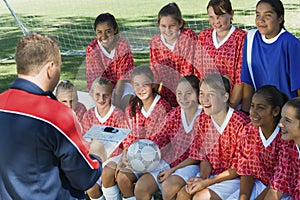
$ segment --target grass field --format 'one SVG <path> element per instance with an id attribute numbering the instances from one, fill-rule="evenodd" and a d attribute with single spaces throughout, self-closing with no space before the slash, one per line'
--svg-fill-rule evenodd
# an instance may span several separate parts
<path id="1" fill-rule="evenodd" d="M 76 0 L 72 1 L 50 0 L 7 0 L 27 29 L 57 36 L 61 43 L 65 43 L 66 46 L 62 46 L 63 51 L 73 48 L 84 52 L 86 45 L 94 38 L 92 26 L 95 17 L 102 12 L 112 12 L 116 17 L 120 27 L 120 34 L 129 40 L 132 46 L 139 42 L 143 45 L 144 53 L 138 51 L 134 51 L 135 66 L 149 62 L 148 50 L 149 40 L 152 35 L 158 31 L 155 24 L 157 13 L 161 7 L 171 1 L 161 0 L 109 0 L 105 1 L 101 0 Z M 22 36 L 22 32 L 2 0 L 0 6 L 0 60 L 8 57 L 13 56 L 18 38 Z M 197 33 L 201 30 L 208 27 L 206 11 L 207 0 L 179 0 L 175 2 L 180 6 L 184 18 L 187 22 L 187 26 L 193 28 Z M 63 56 L 62 74 L 61 79 L 68 79 L 74 82 L 79 90 L 85 90 L 85 55 L 78 55 L 76 56 Z M 254 26 L 254 8 L 256 1 L 252 0 L 232 0 L 232 4 L 235 11 L 234 24 L 247 30 Z M 300 38 L 300 4 L 299 0 L 283 0 L 286 11 L 286 28 Z M 16 77 L 15 63 L 13 59 L 0 63 L 0 92 L 5 91 Z M 69 37 L 73 39 L 70 41 L 64 37 Z"/>

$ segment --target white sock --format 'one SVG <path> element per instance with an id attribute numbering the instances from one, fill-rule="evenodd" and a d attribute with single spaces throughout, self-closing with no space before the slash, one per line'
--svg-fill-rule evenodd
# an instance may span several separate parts
<path id="1" fill-rule="evenodd" d="M 105 200 L 105 198 L 103 194 L 102 196 L 96 199 L 92 198 L 89 199 L 91 200 Z"/>
<path id="2" fill-rule="evenodd" d="M 118 186 L 116 185 L 113 186 L 108 188 L 103 187 L 103 186 L 102 184 L 102 188 L 103 196 L 104 196 L 106 200 L 120 200 L 120 192 Z"/>
<path id="3" fill-rule="evenodd" d="M 123 200 L 136 200 L 135 196 L 130 197 L 126 198 L 123 197 Z"/>

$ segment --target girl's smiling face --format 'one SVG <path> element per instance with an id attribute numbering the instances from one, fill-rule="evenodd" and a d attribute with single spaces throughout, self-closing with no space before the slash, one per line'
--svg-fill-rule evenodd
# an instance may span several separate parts
<path id="1" fill-rule="evenodd" d="M 207 10 L 208 14 L 209 22 L 212 28 L 216 30 L 217 34 L 223 32 L 227 32 L 230 30 L 231 26 L 231 22 L 233 15 L 233 14 L 226 13 L 224 10 L 224 14 L 220 15 L 216 15 L 212 6 L 209 6 Z"/>
<path id="2" fill-rule="evenodd" d="M 281 119 L 279 125 L 281 129 L 282 135 L 282 139 L 285 140 L 294 140 L 299 146 L 300 142 L 300 121 L 296 116 L 296 111 L 294 107 L 289 105 L 285 105 L 282 110 L 281 115 Z"/>
<path id="3" fill-rule="evenodd" d="M 256 15 L 255 22 L 257 27 L 259 31 L 262 35 L 266 35 L 264 36 L 269 39 L 274 37 L 277 36 L 281 29 L 281 28 L 280 24 L 283 22 L 284 18 L 283 16 L 278 16 L 276 12 L 275 12 L 270 4 L 262 2 L 263 3 L 259 3 L 256 8 Z"/>
<path id="4" fill-rule="evenodd" d="M 160 18 L 159 25 L 160 33 L 161 33 L 168 44 L 173 45 L 174 43 L 178 38 L 178 32 L 183 25 L 183 22 L 179 22 L 179 21 L 173 18 L 171 18 L 173 17 L 169 15 L 167 16 L 163 16 Z"/>
<path id="5" fill-rule="evenodd" d="M 152 80 L 147 76 L 143 74 L 137 74 L 139 75 L 135 75 L 132 79 L 132 84 L 137 97 L 142 101 L 148 100 L 149 98 L 153 98 L 153 91 L 154 85 Z"/>
<path id="6" fill-rule="evenodd" d="M 274 120 L 277 115 L 279 115 L 280 109 L 281 108 L 277 107 L 273 108 L 261 94 L 254 94 L 254 96 L 253 96 L 250 108 L 250 116 L 252 123 L 254 126 L 258 126 L 264 128 L 264 127 L 268 127 L 273 124 L 274 124 Z"/>
<path id="7" fill-rule="evenodd" d="M 198 98 L 197 94 L 195 90 L 187 81 L 183 81 L 178 84 L 176 91 L 176 98 L 178 103 L 183 110 L 187 110 L 198 106 Z"/>
<path id="8" fill-rule="evenodd" d="M 229 97 L 228 93 L 219 91 L 213 88 L 209 85 L 204 82 L 201 84 L 199 98 L 200 103 L 203 108 L 205 113 L 208 115 L 212 116 L 221 112 L 227 109 L 227 102 Z"/>
<path id="9" fill-rule="evenodd" d="M 108 23 L 99 23 L 96 27 L 96 35 L 98 39 L 102 46 L 106 49 L 113 49 L 114 43 L 114 36 L 117 32 L 117 30 L 114 30 L 112 26 Z"/>
<path id="10" fill-rule="evenodd" d="M 111 105 L 112 91 L 110 87 L 106 85 L 96 85 L 94 89 L 93 90 L 91 95 L 95 103 L 98 110 L 102 110 L 109 109 Z"/>

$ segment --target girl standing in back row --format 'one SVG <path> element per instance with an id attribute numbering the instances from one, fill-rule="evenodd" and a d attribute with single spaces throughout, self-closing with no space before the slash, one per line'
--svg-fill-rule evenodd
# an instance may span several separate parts
<path id="1" fill-rule="evenodd" d="M 159 27 L 160 33 L 153 36 L 150 42 L 150 66 L 157 81 L 161 82 L 162 88 L 159 94 L 170 103 L 172 107 L 178 106 L 175 95 L 176 85 L 179 79 L 184 76 L 193 74 L 194 70 L 193 64 L 194 54 L 196 39 L 196 35 L 194 31 L 190 29 L 184 28 L 185 21 L 183 20 L 180 9 L 176 3 L 169 3 L 160 10 L 158 14 L 158 20 L 157 22 Z"/>
<path id="2" fill-rule="evenodd" d="M 211 28 L 204 30 L 199 33 L 196 49 L 195 58 L 195 73 L 199 78 L 200 80 L 207 75 L 215 73 L 219 73 L 226 76 L 230 79 L 232 85 L 230 98 L 229 102 L 232 107 L 235 108 L 241 103 L 243 85 L 240 79 L 240 75 L 242 66 L 242 53 L 246 32 L 232 25 L 232 22 L 234 14 L 230 0 L 210 0 L 207 6 L 207 10 L 209 21 Z"/>
<path id="3" fill-rule="evenodd" d="M 299 80 L 300 69 L 299 65 L 300 61 L 300 41 L 293 35 L 286 30 L 284 26 L 284 8 L 282 2 L 279 0 L 260 0 L 256 6 L 256 16 L 255 21 L 257 28 L 248 32 L 245 42 L 243 53 L 243 62 L 242 66 L 241 79 L 244 85 L 242 109 L 248 111 L 250 107 L 251 99 L 254 91 L 264 85 L 273 85 L 281 91 L 285 93 L 289 98 L 292 98 L 300 95 L 300 78 Z"/>

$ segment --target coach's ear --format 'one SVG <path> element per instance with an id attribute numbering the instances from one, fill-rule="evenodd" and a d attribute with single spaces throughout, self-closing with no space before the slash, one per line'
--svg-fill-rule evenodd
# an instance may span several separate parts
<path id="1" fill-rule="evenodd" d="M 50 79 L 50 80 L 54 78 L 57 74 L 58 67 L 55 65 L 53 61 L 48 61 L 50 62 L 46 63 L 47 75 L 48 79 Z"/>
<path id="2" fill-rule="evenodd" d="M 48 61 L 50 62 L 46 63 L 46 66 L 45 66 L 47 70 L 47 77 L 45 81 L 47 82 L 47 87 L 48 87 L 47 89 L 51 91 L 55 91 L 54 90 L 56 86 L 59 81 L 60 77 L 60 66 L 58 66 L 53 62 L 55 61 Z"/>

